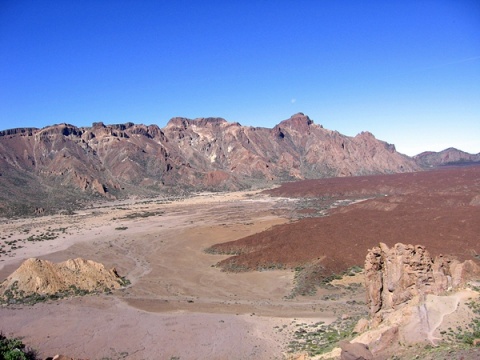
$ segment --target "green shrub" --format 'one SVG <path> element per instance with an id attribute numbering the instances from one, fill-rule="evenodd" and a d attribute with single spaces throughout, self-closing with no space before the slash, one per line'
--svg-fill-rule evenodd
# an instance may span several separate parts
<path id="1" fill-rule="evenodd" d="M 26 348 L 22 341 L 16 338 L 9 339 L 2 334 L 4 333 L 0 333 L 0 360 L 37 360 L 36 352 L 32 349 Z"/>

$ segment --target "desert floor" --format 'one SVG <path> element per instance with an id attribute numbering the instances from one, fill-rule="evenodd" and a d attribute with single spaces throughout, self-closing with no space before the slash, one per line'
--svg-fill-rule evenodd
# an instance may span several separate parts
<path id="1" fill-rule="evenodd" d="M 0 240 L 4 250 L 0 257 L 0 281 L 6 278 L 27 258 L 36 257 L 57 262 L 79 257 L 101 262 L 107 267 L 114 267 L 131 281 L 131 285 L 110 295 L 91 295 L 25 306 L 0 307 L 0 328 L 6 335 L 20 337 L 44 357 L 60 353 L 78 358 L 103 359 L 283 359 L 296 328 L 323 321 L 328 323 L 353 310 L 345 301 L 355 299 L 360 303 L 365 300 L 363 290 L 347 294 L 342 288 L 318 291 L 314 296 L 290 298 L 295 273 L 291 270 L 256 271 L 241 273 L 226 273 L 214 265 L 228 256 L 207 254 L 203 250 L 214 244 L 238 239 L 289 221 L 295 200 L 263 195 L 257 192 L 240 192 L 224 194 L 201 194 L 187 199 L 168 201 L 160 199 L 99 204 L 75 214 L 16 220 L 0 219 Z"/>

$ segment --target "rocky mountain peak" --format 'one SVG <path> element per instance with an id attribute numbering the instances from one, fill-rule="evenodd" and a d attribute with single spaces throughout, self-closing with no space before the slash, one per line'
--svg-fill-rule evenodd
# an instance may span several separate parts
<path id="1" fill-rule="evenodd" d="M 371 132 L 367 131 L 363 131 L 355 136 L 358 136 L 356 137 L 365 138 L 371 138 L 375 139 L 375 137 Z"/>
<path id="2" fill-rule="evenodd" d="M 58 124 L 50 126 L 46 128 L 44 128 L 38 131 L 37 134 L 40 137 L 45 137 L 58 135 L 59 136 L 71 136 L 69 135 L 80 136 L 83 132 L 83 131 L 77 127 L 73 125 L 65 123 L 61 123 L 63 124 Z"/>
<path id="3" fill-rule="evenodd" d="M 189 119 L 181 117 L 174 117 L 169 120 L 166 126 L 167 129 L 174 128 L 182 128 L 186 129 L 188 127 L 189 123 Z"/>
<path id="4" fill-rule="evenodd" d="M 199 126 L 217 126 L 219 125 L 228 123 L 225 119 L 217 117 L 209 117 L 205 118 L 197 118 L 190 122 L 193 124 Z"/>
<path id="5" fill-rule="evenodd" d="M 275 127 L 278 128 L 289 128 L 297 131 L 302 132 L 308 131 L 309 127 L 314 124 L 313 120 L 312 120 L 307 116 L 300 112 L 298 113 L 293 115 L 288 119 L 282 121 Z"/>

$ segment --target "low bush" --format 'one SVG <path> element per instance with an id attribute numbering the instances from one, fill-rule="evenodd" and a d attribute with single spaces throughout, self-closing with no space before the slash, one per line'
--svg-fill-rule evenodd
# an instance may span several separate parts
<path id="1" fill-rule="evenodd" d="M 2 333 L 0 333 L 0 360 L 36 360 L 37 356 L 36 351 L 26 347 L 20 339 L 14 338 L 9 339 Z"/>

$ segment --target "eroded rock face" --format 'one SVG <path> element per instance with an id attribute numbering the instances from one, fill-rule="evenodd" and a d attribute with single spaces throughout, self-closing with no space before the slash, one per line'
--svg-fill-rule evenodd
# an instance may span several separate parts
<path id="1" fill-rule="evenodd" d="M 27 260 L 13 273 L 4 281 L 0 285 L 0 296 L 3 300 L 23 298 L 34 294 L 43 295 L 51 295 L 61 293 L 74 293 L 79 290 L 88 292 L 97 291 L 102 292 L 108 290 L 118 289 L 124 284 L 124 280 L 120 277 L 114 268 L 107 270 L 104 265 L 90 260 L 80 259 L 71 259 L 61 263 L 56 264 L 46 260 L 32 258 Z"/>
<path id="2" fill-rule="evenodd" d="M 398 243 L 390 249 L 385 243 L 380 243 L 380 245 L 369 250 L 365 262 L 365 278 L 367 293 L 367 302 L 372 316 L 383 310 L 393 310 L 408 302 L 417 303 L 422 302 L 427 294 L 433 294 L 437 295 L 449 289 L 457 287 L 463 284 L 473 276 L 480 273 L 480 267 L 474 262 L 469 260 L 462 263 L 444 256 L 437 256 L 434 260 L 424 246 L 418 245 L 409 245 Z"/>
<path id="3" fill-rule="evenodd" d="M 374 359 L 385 359 L 401 353 L 405 346 L 420 343 L 428 343 L 434 345 L 443 339 L 436 334 L 451 325 L 448 321 L 444 324 L 445 319 L 451 316 L 465 304 L 479 294 L 470 289 L 467 283 L 480 275 L 480 268 L 475 261 L 469 260 L 462 263 L 455 259 L 445 256 L 432 257 L 424 246 L 399 243 L 390 248 L 384 242 L 369 250 L 365 262 L 365 281 L 367 292 L 367 300 L 371 315 L 370 320 L 361 319 L 355 328 L 360 334 L 348 344 L 339 344 L 345 359 L 369 358 L 359 352 L 366 346 Z M 463 318 L 462 322 L 473 321 Z"/>

